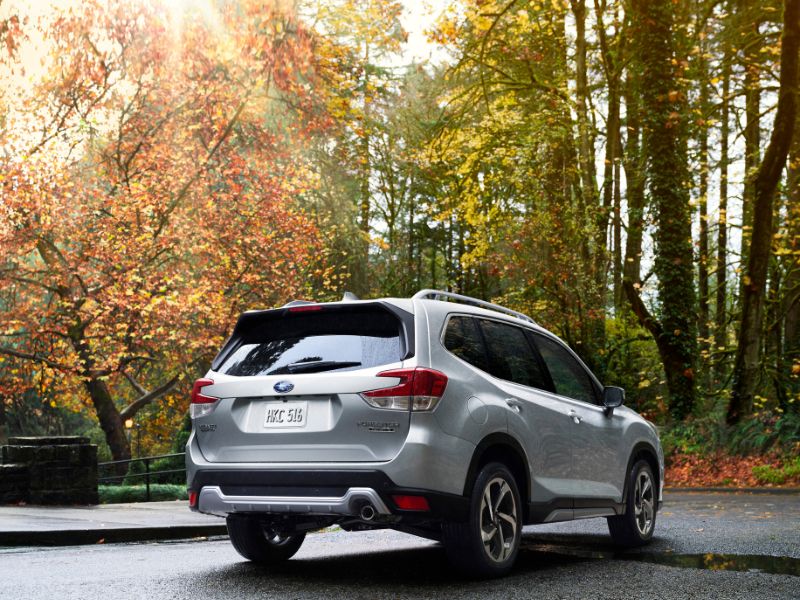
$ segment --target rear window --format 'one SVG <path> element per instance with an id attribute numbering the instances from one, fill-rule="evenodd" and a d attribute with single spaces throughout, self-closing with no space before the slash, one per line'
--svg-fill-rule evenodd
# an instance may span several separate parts
<path id="1" fill-rule="evenodd" d="M 320 311 L 289 313 L 267 313 L 244 318 L 237 326 L 234 335 L 221 354 L 221 362 L 215 370 L 228 375 L 242 376 L 270 375 L 344 371 L 372 367 L 402 361 L 404 350 L 401 323 L 397 317 L 380 307 L 349 307 L 345 309 L 324 309 Z"/>

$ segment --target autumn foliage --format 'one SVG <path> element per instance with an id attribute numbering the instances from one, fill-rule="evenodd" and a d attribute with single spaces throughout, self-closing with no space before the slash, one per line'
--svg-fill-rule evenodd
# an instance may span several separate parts
<path id="1" fill-rule="evenodd" d="M 188 382 L 203 372 L 240 311 L 277 306 L 297 296 L 332 301 L 348 290 L 362 297 L 408 296 L 423 288 L 445 289 L 498 302 L 525 312 L 567 341 L 604 383 L 627 388 L 626 404 L 662 426 L 664 440 L 687 427 L 703 432 L 691 456 L 715 457 L 739 431 L 780 429 L 781 445 L 754 445 L 746 452 L 795 454 L 800 391 L 800 121 L 795 107 L 800 0 L 777 0 L 678 4 L 664 0 L 460 0 L 430 4 L 392 0 L 59 0 L 49 9 L 0 0 L 0 437 L 7 414 L 33 414 L 42 431 L 66 432 L 66 414 L 96 419 L 115 458 L 131 454 L 123 423 L 130 417 L 143 427 L 146 451 L 166 451 L 186 411 Z M 710 466 L 725 460 L 686 456 L 672 465 L 675 482 L 718 481 Z M 419 46 L 423 35 L 435 57 L 420 61 Z"/>
<path id="2" fill-rule="evenodd" d="M 93 408 L 116 459 L 131 456 L 122 423 L 155 399 L 176 407 L 171 422 L 185 409 L 187 382 L 204 369 L 241 310 L 272 305 L 303 294 L 307 276 L 320 267 L 316 227 L 292 200 L 310 185 L 310 176 L 293 156 L 302 139 L 326 120 L 305 89 L 313 79 L 311 38 L 290 12 L 256 3 L 231 5 L 221 13 L 170 12 L 169 3 L 89 2 L 60 15 L 45 32 L 50 49 L 42 79 L 11 108 L 3 142 L 15 151 L 2 160 L 3 219 L 0 223 L 0 362 L 3 395 L 19 394 L 32 385 L 47 402 L 79 410 Z"/>

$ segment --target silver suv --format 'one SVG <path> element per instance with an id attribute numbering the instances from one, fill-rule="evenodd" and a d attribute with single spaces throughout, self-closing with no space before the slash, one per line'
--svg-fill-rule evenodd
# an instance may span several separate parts
<path id="1" fill-rule="evenodd" d="M 287 559 L 298 550 L 307 532 L 336 524 L 346 530 L 390 528 L 443 542 L 451 562 L 474 575 L 489 576 L 506 574 L 517 557 L 523 525 L 605 516 L 615 543 L 639 546 L 652 537 L 663 488 L 663 454 L 655 427 L 623 404 L 623 389 L 603 386 L 564 342 L 519 312 L 447 291 L 423 290 L 409 299 L 351 300 L 329 303 L 292 302 L 279 309 L 243 313 L 205 378 L 194 383 L 190 407 L 193 427 L 186 454 L 191 509 L 225 517 L 234 548 L 247 559 L 267 564 Z"/>

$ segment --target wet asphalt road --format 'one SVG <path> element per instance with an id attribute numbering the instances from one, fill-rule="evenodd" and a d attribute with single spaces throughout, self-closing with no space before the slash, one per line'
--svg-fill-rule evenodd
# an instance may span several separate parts
<path id="1" fill-rule="evenodd" d="M 329 532 L 310 535 L 294 559 L 269 571 L 243 561 L 225 540 L 72 547 L 48 549 L 31 548 L 0 549 L 0 600 L 143 598 L 149 600 L 169 598 L 505 598 L 800 598 L 800 495 L 670 494 L 658 519 L 655 542 L 639 552 L 618 554 L 611 545 L 603 519 L 526 528 L 519 560 L 512 576 L 496 581 L 470 581 L 449 570 L 441 545 L 395 532 Z M 696 567 L 710 564 L 716 569 Z"/>

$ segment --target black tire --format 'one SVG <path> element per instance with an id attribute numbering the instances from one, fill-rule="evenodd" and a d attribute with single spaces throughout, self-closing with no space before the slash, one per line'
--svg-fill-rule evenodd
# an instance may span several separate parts
<path id="1" fill-rule="evenodd" d="M 257 518 L 243 515 L 229 515 L 226 520 L 227 527 L 232 545 L 240 555 L 251 561 L 267 565 L 285 561 L 292 557 L 299 549 L 305 538 L 305 532 L 288 535 L 284 535 L 271 529 Z"/>
<path id="2" fill-rule="evenodd" d="M 522 507 L 517 484 L 512 474 L 504 464 L 494 462 L 486 465 L 481 469 L 475 481 L 471 494 L 469 518 L 464 523 L 447 522 L 443 524 L 443 540 L 448 558 L 455 567 L 468 575 L 481 578 L 503 576 L 511 570 L 519 551 L 522 526 Z M 490 500 L 488 504 L 484 499 L 487 489 Z M 489 536 L 486 541 L 483 536 Z"/>
<path id="3" fill-rule="evenodd" d="M 657 508 L 658 492 L 656 488 L 656 481 L 649 463 L 644 460 L 639 460 L 632 467 L 628 475 L 626 498 L 626 509 L 625 514 L 607 518 L 609 530 L 615 544 L 626 547 L 633 547 L 645 545 L 651 540 L 655 529 Z"/>

